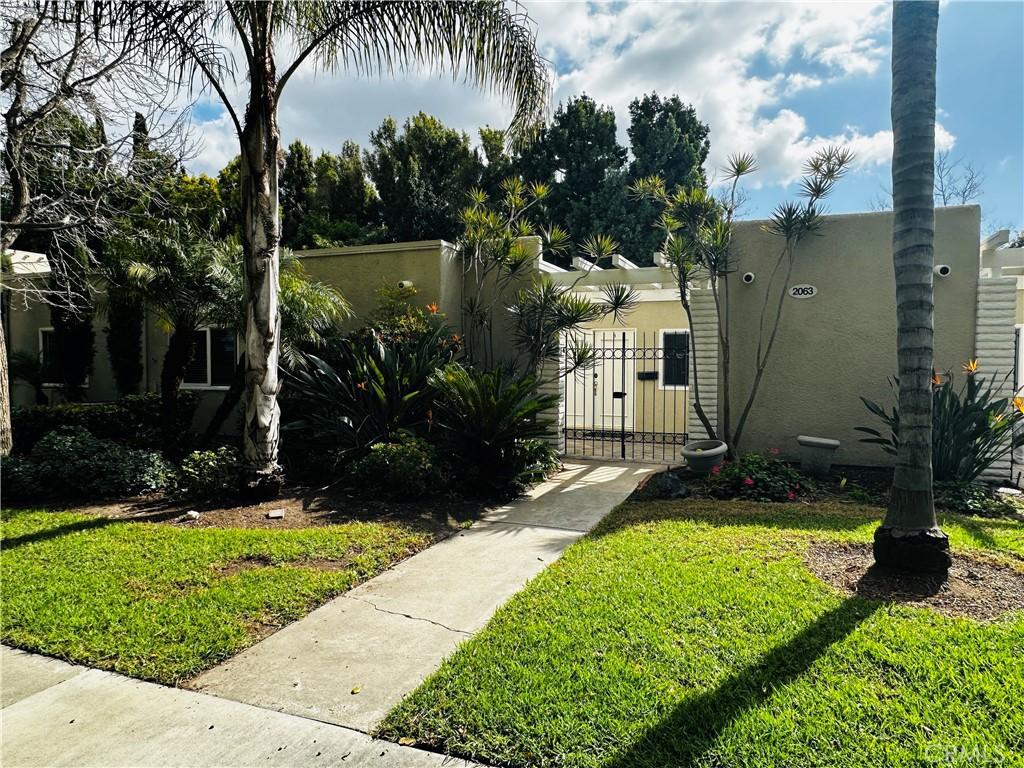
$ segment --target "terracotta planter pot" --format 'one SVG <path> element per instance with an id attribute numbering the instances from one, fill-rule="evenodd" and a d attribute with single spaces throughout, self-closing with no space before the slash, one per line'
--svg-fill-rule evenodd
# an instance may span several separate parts
<path id="1" fill-rule="evenodd" d="M 682 447 L 682 455 L 685 459 L 690 470 L 699 474 L 709 474 L 714 467 L 722 464 L 727 453 L 727 446 L 724 442 L 717 440 L 704 440 L 690 443 Z"/>

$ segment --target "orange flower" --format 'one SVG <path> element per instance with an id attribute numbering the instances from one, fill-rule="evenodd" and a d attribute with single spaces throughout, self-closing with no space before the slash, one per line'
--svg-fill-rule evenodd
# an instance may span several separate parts
<path id="1" fill-rule="evenodd" d="M 436 314 L 439 310 L 438 303 L 433 302 L 426 305 L 427 310 L 432 314 Z"/>
<path id="2" fill-rule="evenodd" d="M 357 388 L 363 391 L 367 391 L 367 382 L 363 381 L 362 382 L 358 382 L 356 385 Z"/>
<path id="3" fill-rule="evenodd" d="M 1013 401 L 1014 407 L 1022 414 L 1024 414 L 1024 397 L 1016 396 Z"/>
<path id="4" fill-rule="evenodd" d="M 942 382 L 941 375 L 937 372 L 933 370 L 933 375 L 931 379 L 931 383 L 935 386 L 941 386 Z"/>
<path id="5" fill-rule="evenodd" d="M 970 360 L 962 366 L 964 372 L 968 375 L 974 375 L 978 370 L 978 359 L 976 358 Z"/>

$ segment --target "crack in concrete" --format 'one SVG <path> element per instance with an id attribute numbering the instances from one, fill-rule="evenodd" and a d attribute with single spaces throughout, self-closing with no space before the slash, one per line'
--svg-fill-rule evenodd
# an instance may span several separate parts
<path id="1" fill-rule="evenodd" d="M 461 634 L 465 636 L 471 636 L 471 632 L 454 628 L 433 620 L 423 617 L 414 616 L 406 613 L 385 609 L 380 607 L 373 602 L 367 599 L 349 594 L 345 597 L 362 602 L 369 605 L 377 611 L 387 614 L 403 617 L 411 620 L 429 623 L 454 633 Z"/>

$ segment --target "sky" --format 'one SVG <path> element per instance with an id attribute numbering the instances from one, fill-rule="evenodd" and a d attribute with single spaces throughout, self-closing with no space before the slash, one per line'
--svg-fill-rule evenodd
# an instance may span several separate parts
<path id="1" fill-rule="evenodd" d="M 834 213 L 876 209 L 890 185 L 891 127 L 889 114 L 891 14 L 886 2 L 700 2 L 525 2 L 536 28 L 538 47 L 551 66 L 554 89 L 552 106 L 582 92 L 615 109 L 621 142 L 628 145 L 628 103 L 644 93 L 677 94 L 710 126 L 711 151 L 706 168 L 712 178 L 730 153 L 751 152 L 758 158 L 759 171 L 747 179 L 746 218 L 762 217 L 795 193 L 803 162 L 819 146 L 838 143 L 849 146 L 857 157 L 850 174 L 839 183 L 827 206 Z M 1024 1 L 980 2 L 949 0 L 941 4 L 938 44 L 937 147 L 983 173 L 982 211 L 984 232 L 1024 225 Z M 446 76 L 411 75 L 395 80 L 370 79 L 306 67 L 288 84 L 278 110 L 283 142 L 301 139 L 315 149 L 337 151 L 347 138 L 366 146 L 369 134 L 389 115 L 400 121 L 422 109 L 476 139 L 478 126 L 504 127 L 512 115 L 508 103 Z M 201 146 L 188 169 L 213 174 L 237 153 L 237 140 L 220 103 L 204 94 L 193 108 L 193 125 Z M 244 102 L 242 82 L 234 90 L 238 103 Z"/>

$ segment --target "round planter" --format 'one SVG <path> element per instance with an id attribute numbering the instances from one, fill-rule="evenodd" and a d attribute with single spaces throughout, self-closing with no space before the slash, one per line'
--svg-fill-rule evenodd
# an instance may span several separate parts
<path id="1" fill-rule="evenodd" d="M 682 455 L 686 460 L 687 465 L 691 471 L 701 474 L 709 474 L 715 466 L 721 465 L 725 458 L 727 451 L 727 446 L 724 442 L 717 440 L 705 440 L 688 443 L 682 449 Z"/>

